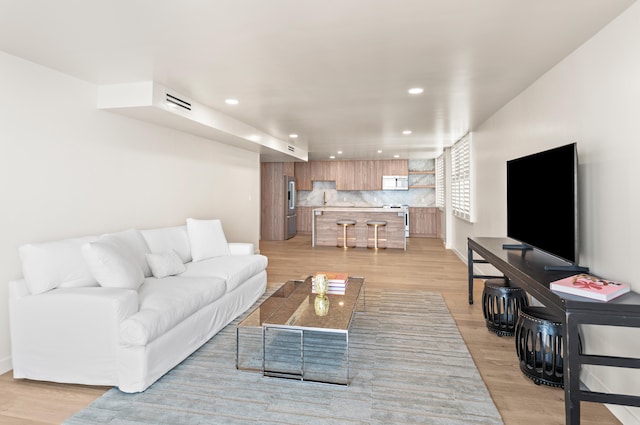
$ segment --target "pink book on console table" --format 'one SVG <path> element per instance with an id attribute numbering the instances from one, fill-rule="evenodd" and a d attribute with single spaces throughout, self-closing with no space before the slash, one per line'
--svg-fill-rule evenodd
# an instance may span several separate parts
<path id="1" fill-rule="evenodd" d="M 629 284 L 599 278 L 588 274 L 579 274 L 555 281 L 550 283 L 550 289 L 554 291 L 566 293 L 590 298 L 602 301 L 608 301 L 630 291 Z"/>

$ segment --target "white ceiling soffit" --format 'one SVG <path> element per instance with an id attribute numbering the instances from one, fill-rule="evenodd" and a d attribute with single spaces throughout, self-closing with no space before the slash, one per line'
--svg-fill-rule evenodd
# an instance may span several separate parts
<path id="1" fill-rule="evenodd" d="M 195 135 L 251 151 L 260 153 L 262 162 L 297 161 L 308 161 L 308 147 L 295 145 L 276 138 L 236 119 L 223 114 L 209 107 L 194 101 L 183 95 L 152 81 L 98 86 L 97 108 L 119 113 L 131 117 Z"/>

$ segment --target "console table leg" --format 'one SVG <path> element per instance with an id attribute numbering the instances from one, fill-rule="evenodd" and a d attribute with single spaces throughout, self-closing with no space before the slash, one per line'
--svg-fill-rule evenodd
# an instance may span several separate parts
<path id="1" fill-rule="evenodd" d="M 564 370 L 564 387 L 565 405 L 566 425 L 580 425 L 580 349 L 578 320 L 576 320 L 571 313 L 566 313 L 563 340 L 564 338 L 564 362 L 563 366 Z"/>

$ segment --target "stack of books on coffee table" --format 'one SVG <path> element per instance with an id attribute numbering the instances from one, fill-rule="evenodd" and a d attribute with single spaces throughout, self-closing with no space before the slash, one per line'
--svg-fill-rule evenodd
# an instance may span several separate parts
<path id="1" fill-rule="evenodd" d="M 344 295 L 348 282 L 348 274 L 340 272 L 318 272 L 313 275 L 312 279 L 312 283 L 314 283 L 315 276 L 319 274 L 326 274 L 328 281 L 328 289 L 327 294 Z M 312 286 L 312 293 L 316 293 L 314 284 Z"/>

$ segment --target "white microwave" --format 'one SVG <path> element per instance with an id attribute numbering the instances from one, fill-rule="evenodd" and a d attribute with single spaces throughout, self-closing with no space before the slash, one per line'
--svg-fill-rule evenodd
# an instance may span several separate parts
<path id="1" fill-rule="evenodd" d="M 382 176 L 382 190 L 408 190 L 408 176 Z"/>

